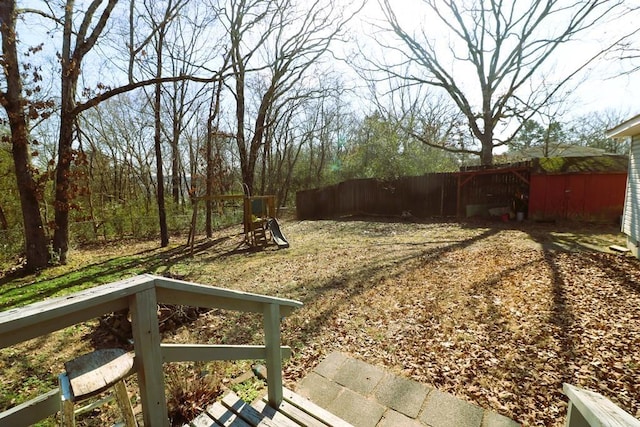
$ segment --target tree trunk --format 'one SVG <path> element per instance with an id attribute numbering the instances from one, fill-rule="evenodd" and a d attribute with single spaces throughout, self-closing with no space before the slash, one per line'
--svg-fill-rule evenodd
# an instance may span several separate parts
<path id="1" fill-rule="evenodd" d="M 70 197 L 69 193 L 70 181 L 70 168 L 72 160 L 72 148 L 74 117 L 72 111 L 75 106 L 75 89 L 78 81 L 80 69 L 79 61 L 72 56 L 71 44 L 73 16 L 73 1 L 69 1 L 65 10 L 63 42 L 61 57 L 61 93 L 60 124 L 56 171 L 54 212 L 55 216 L 55 229 L 53 239 L 53 251 L 58 254 L 60 263 L 66 264 L 69 236 L 69 217 Z"/>
<path id="2" fill-rule="evenodd" d="M 211 104 L 209 115 L 207 122 L 206 156 L 206 199 L 205 207 L 206 211 L 205 228 L 207 238 L 212 238 L 213 204 L 212 197 L 213 199 L 213 181 L 214 177 L 213 170 L 213 140 L 214 136 L 213 123 L 213 114 L 214 108 Z"/>
<path id="3" fill-rule="evenodd" d="M 212 201 L 213 193 L 213 170 L 212 147 L 212 139 L 211 130 L 208 130 L 208 134 L 206 144 L 206 189 L 205 208 L 206 212 L 205 229 L 207 238 L 212 238 L 212 227 L 213 215 L 212 217 L 213 205 Z"/>
<path id="4" fill-rule="evenodd" d="M 165 202 L 164 182 L 162 158 L 161 139 L 159 129 L 157 127 L 154 139 L 154 145 L 156 158 L 157 178 L 157 199 L 159 220 L 161 247 L 166 247 L 169 243 L 168 226 L 167 226 Z M 159 120 L 159 114 L 156 114 L 156 120 Z"/>
<path id="5" fill-rule="evenodd" d="M 242 181 L 246 186 L 247 195 L 251 195 L 253 188 L 253 169 L 251 168 L 247 153 L 244 126 L 244 116 L 245 112 L 244 97 L 244 67 L 239 63 L 236 77 L 236 110 L 237 128 L 236 139 L 239 153 L 242 179 Z"/>
<path id="6" fill-rule="evenodd" d="M 213 93 L 209 109 L 209 116 L 207 122 L 206 165 L 206 233 L 208 239 L 212 237 L 213 206 L 214 178 L 215 165 L 213 155 L 213 144 L 217 139 L 218 126 L 214 126 L 214 120 L 219 121 L 220 103 L 223 86 L 223 81 L 221 80 L 216 84 L 218 85 Z M 225 60 L 224 65 L 221 69 L 226 68 L 228 57 Z M 222 174 L 222 166 L 220 166 L 220 175 Z M 221 158 L 218 154 L 215 161 Z M 219 175 L 218 179 L 223 179 Z"/>
<path id="7" fill-rule="evenodd" d="M 179 118 L 180 116 L 174 108 L 174 115 L 173 122 L 174 122 L 172 139 L 171 144 L 172 170 L 171 184 L 172 186 L 172 197 L 174 205 L 177 206 L 180 204 L 180 192 L 181 184 L 180 169 L 179 136 L 181 129 L 180 130 Z"/>
<path id="8" fill-rule="evenodd" d="M 169 239 L 168 228 L 166 218 L 164 183 L 161 140 L 161 119 L 160 115 L 161 101 L 161 83 L 157 83 L 155 86 L 154 111 L 154 121 L 155 125 L 154 144 L 156 159 L 157 191 L 157 197 L 159 220 L 161 247 L 166 247 L 169 243 Z M 161 79 L 162 71 L 162 48 L 164 40 L 164 29 L 159 34 L 156 48 L 157 58 L 157 68 L 156 77 Z"/>
<path id="9" fill-rule="evenodd" d="M 481 143 L 481 150 L 480 155 L 481 165 L 486 166 L 493 164 L 493 146 L 494 148 L 493 141 L 492 132 L 486 131 L 482 136 Z"/>
<path id="10" fill-rule="evenodd" d="M 61 117 L 60 134 L 58 150 L 58 163 L 56 169 L 54 213 L 55 211 L 55 229 L 53 239 L 53 246 L 54 252 L 58 254 L 60 263 L 66 264 L 67 258 L 69 235 L 69 215 L 70 199 L 69 190 L 70 180 L 69 173 L 72 160 L 72 155 L 71 142 L 73 138 L 73 123 L 65 112 L 64 101 L 61 112 Z M 65 85 L 63 82 L 63 89 Z"/>
<path id="11" fill-rule="evenodd" d="M 2 206 L 0 206 L 0 230 L 6 230 L 9 228 L 8 223 L 6 217 L 2 208 Z"/>
<path id="12" fill-rule="evenodd" d="M 34 178 L 29 151 L 29 139 L 25 109 L 26 103 L 22 95 L 22 84 L 17 53 L 15 25 L 16 13 L 16 5 L 14 0 L 0 2 L 0 20 L 2 39 L 2 45 L 6 90 L 2 104 L 7 113 L 11 132 L 12 154 L 20 199 L 24 228 L 26 261 L 26 270 L 31 271 L 48 266 L 48 259 L 47 241 L 40 212 L 38 184 Z"/>
<path id="13" fill-rule="evenodd" d="M 266 179 L 268 171 L 267 170 L 267 162 L 269 154 L 270 148 L 270 135 L 267 134 L 265 137 L 265 142 L 263 145 L 263 149 L 261 165 L 261 177 L 260 190 L 260 194 L 264 195 L 268 194 L 266 192 L 267 181 Z"/>
<path id="14" fill-rule="evenodd" d="M 241 168 L 243 183 L 246 185 L 245 190 L 248 196 L 252 196 L 253 192 L 255 163 L 251 163 L 250 159 L 245 158 L 244 161 L 241 158 Z"/>
<path id="15" fill-rule="evenodd" d="M 110 0 L 88 36 L 87 31 L 97 9 L 89 7 L 78 29 L 74 28 L 74 0 L 66 0 L 61 57 L 61 88 L 60 127 L 58 147 L 58 160 L 56 168 L 55 197 L 54 209 L 55 213 L 55 228 L 53 240 L 53 249 L 58 254 L 60 263 L 66 264 L 69 238 L 69 217 L 70 201 L 74 195 L 69 193 L 72 182 L 71 167 L 73 156 L 72 144 L 74 128 L 78 113 L 74 111 L 76 104 L 76 90 L 80 74 L 81 64 L 84 57 L 93 47 L 106 24 L 117 0 Z M 72 40 L 75 35 L 75 46 L 72 47 Z"/>

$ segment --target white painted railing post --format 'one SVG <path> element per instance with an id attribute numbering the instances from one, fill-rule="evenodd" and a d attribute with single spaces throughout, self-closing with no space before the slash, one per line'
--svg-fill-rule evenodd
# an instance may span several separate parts
<path id="1" fill-rule="evenodd" d="M 587 421 L 584 417 L 570 400 L 568 404 L 568 409 L 565 427 L 589 427 L 589 423 Z"/>
<path id="2" fill-rule="evenodd" d="M 162 356 L 161 351 L 161 341 L 158 324 L 156 289 L 152 288 L 134 294 L 130 299 L 130 307 L 132 319 L 132 329 L 135 352 L 135 367 L 138 378 L 145 426 L 169 426 L 168 413 L 165 393 Z"/>
<path id="3" fill-rule="evenodd" d="M 265 304 L 264 313 L 264 328 L 265 336 L 266 358 L 268 397 L 269 405 L 275 408 L 278 408 L 283 399 L 282 366 L 282 356 L 280 346 L 280 315 L 279 304 Z"/>
<path id="4" fill-rule="evenodd" d="M 562 388 L 565 394 L 569 399 L 568 412 L 565 427 L 582 427 L 609 426 L 640 427 L 640 421 L 619 407 L 606 397 L 598 393 L 565 383 Z"/>

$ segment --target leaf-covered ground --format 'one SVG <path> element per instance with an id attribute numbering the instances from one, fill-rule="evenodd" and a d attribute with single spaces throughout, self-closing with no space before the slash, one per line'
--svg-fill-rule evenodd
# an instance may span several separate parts
<path id="1" fill-rule="evenodd" d="M 636 417 L 640 416 L 640 270 L 637 260 L 623 255 L 594 251 L 622 241 L 613 227 L 595 226 L 477 223 L 466 224 L 446 223 L 417 224 L 355 221 L 335 222 L 288 222 L 282 227 L 293 245 L 290 250 L 240 254 L 228 252 L 214 257 L 193 279 L 236 288 L 298 299 L 306 305 L 283 323 L 283 340 L 294 348 L 295 357 L 286 365 L 286 378 L 292 386 L 327 354 L 336 349 L 494 410 L 527 425 L 564 426 L 567 407 L 561 384 L 566 382 L 599 391 Z M 259 319 L 223 317 L 217 312 L 208 314 L 191 332 L 199 331 L 200 340 L 246 342 L 259 327 Z M 204 261 L 213 254 L 209 250 L 196 255 L 196 261 Z"/>
<path id="2" fill-rule="evenodd" d="M 338 350 L 497 411 L 527 425 L 564 426 L 567 407 L 562 387 L 563 381 L 598 391 L 638 418 L 640 412 L 640 264 L 632 257 L 603 251 L 611 244 L 625 244 L 615 226 L 482 222 L 390 222 L 367 219 L 338 221 L 284 221 L 281 228 L 291 243 L 290 249 L 249 251 L 243 246 L 240 226 L 218 231 L 213 239 L 200 238 L 192 250 L 174 239 L 171 248 L 160 250 L 153 241 L 72 251 L 72 257 L 105 259 L 126 256 L 141 270 L 196 282 L 301 300 L 305 305 L 282 323 L 283 342 L 293 348 L 294 356 L 285 366 L 285 380 L 291 387 L 329 353 Z M 165 341 L 208 343 L 261 343 L 261 317 L 247 314 L 226 313 L 216 310 L 174 324 L 171 314 L 163 322 Z M 104 337 L 104 329 L 96 335 L 97 321 L 47 338 L 48 347 L 29 345 L 4 351 L 0 365 L 10 378 L 1 378 L 5 385 L 22 381 L 12 369 L 27 362 L 34 371 L 59 372 L 61 361 L 70 358 L 60 348 L 88 348 Z M 14 359 L 30 348 L 34 352 L 30 357 Z"/>

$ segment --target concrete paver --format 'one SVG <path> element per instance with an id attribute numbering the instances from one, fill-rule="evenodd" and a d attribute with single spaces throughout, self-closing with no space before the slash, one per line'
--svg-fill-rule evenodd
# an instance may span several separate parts
<path id="1" fill-rule="evenodd" d="M 338 383 L 360 394 L 367 395 L 371 393 L 379 382 L 385 375 L 385 371 L 380 368 L 355 359 L 347 359 L 340 367 L 336 373 L 334 380 Z"/>
<path id="2" fill-rule="evenodd" d="M 333 352 L 328 355 L 322 361 L 314 370 L 318 374 L 323 376 L 326 378 L 334 380 L 336 374 L 345 361 L 350 359 L 343 353 L 337 352 Z"/>
<path id="3" fill-rule="evenodd" d="M 509 418 L 492 411 L 485 411 L 485 413 L 482 424 L 482 427 L 519 427 L 520 425 L 513 420 Z"/>
<path id="4" fill-rule="evenodd" d="M 384 414 L 386 408 L 374 400 L 368 399 L 360 394 L 348 389 L 344 389 L 342 393 L 326 408 L 330 412 L 357 427 L 376 427 Z"/>
<path id="5" fill-rule="evenodd" d="M 437 427 L 519 427 L 518 423 L 508 418 L 427 386 L 412 380 L 393 375 L 378 367 L 352 358 L 345 354 L 336 352 L 328 355 L 316 368 L 300 381 L 296 391 L 330 412 L 357 427 L 388 427 L 395 426 L 418 427 L 422 426 Z"/>
<path id="6" fill-rule="evenodd" d="M 420 421 L 433 427 L 458 427 L 462 426 L 471 427 L 480 427 L 483 417 L 483 409 L 477 406 L 457 398 L 450 394 L 441 392 L 437 390 L 433 390 L 429 395 L 426 400 L 423 412 L 420 416 Z"/>
<path id="7" fill-rule="evenodd" d="M 344 388 L 335 382 L 320 375 L 315 372 L 311 372 L 304 378 L 303 378 L 298 386 L 298 393 L 303 396 L 306 397 L 316 404 L 321 407 L 326 408 L 333 402 Z"/>
<path id="8" fill-rule="evenodd" d="M 405 415 L 412 418 L 417 417 L 428 394 L 432 389 L 419 383 L 400 377 L 388 373 L 380 382 L 376 388 L 375 392 L 375 396 L 380 403 Z"/>
<path id="9" fill-rule="evenodd" d="M 424 427 L 424 425 L 417 420 L 409 417 L 396 411 L 389 409 L 384 413 L 383 417 L 377 426 L 378 427 L 400 427 L 398 426 L 407 427 Z"/>

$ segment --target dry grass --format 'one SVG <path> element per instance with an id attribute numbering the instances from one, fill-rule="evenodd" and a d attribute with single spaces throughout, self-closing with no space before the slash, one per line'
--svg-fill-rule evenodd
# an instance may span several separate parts
<path id="1" fill-rule="evenodd" d="M 201 413 L 220 395 L 224 369 L 220 363 L 204 364 L 181 364 L 175 363 L 167 366 L 165 373 L 167 393 L 167 403 L 171 425 L 181 426 L 197 417 Z"/>
<path id="2" fill-rule="evenodd" d="M 568 382 L 600 391 L 634 415 L 640 416 L 640 305 L 640 269 L 636 260 L 619 255 L 592 251 L 624 242 L 615 227 L 571 224 L 433 223 L 406 223 L 375 221 L 288 221 L 281 225 L 292 246 L 288 250 L 245 251 L 239 227 L 220 231 L 212 240 L 200 240 L 190 258 L 186 248 L 172 247 L 147 271 L 202 283 L 301 300 L 306 305 L 283 322 L 283 341 L 294 348 L 294 357 L 285 365 L 285 379 L 290 387 L 331 351 L 339 350 L 507 415 L 526 425 L 563 426 L 566 409 L 561 382 Z M 217 311 L 204 314 L 191 324 L 165 331 L 165 341 L 209 343 L 256 343 L 261 341 L 261 317 Z M 114 256 L 107 248 L 94 248 L 95 256 Z M 135 253 L 135 244 L 126 249 Z"/>

